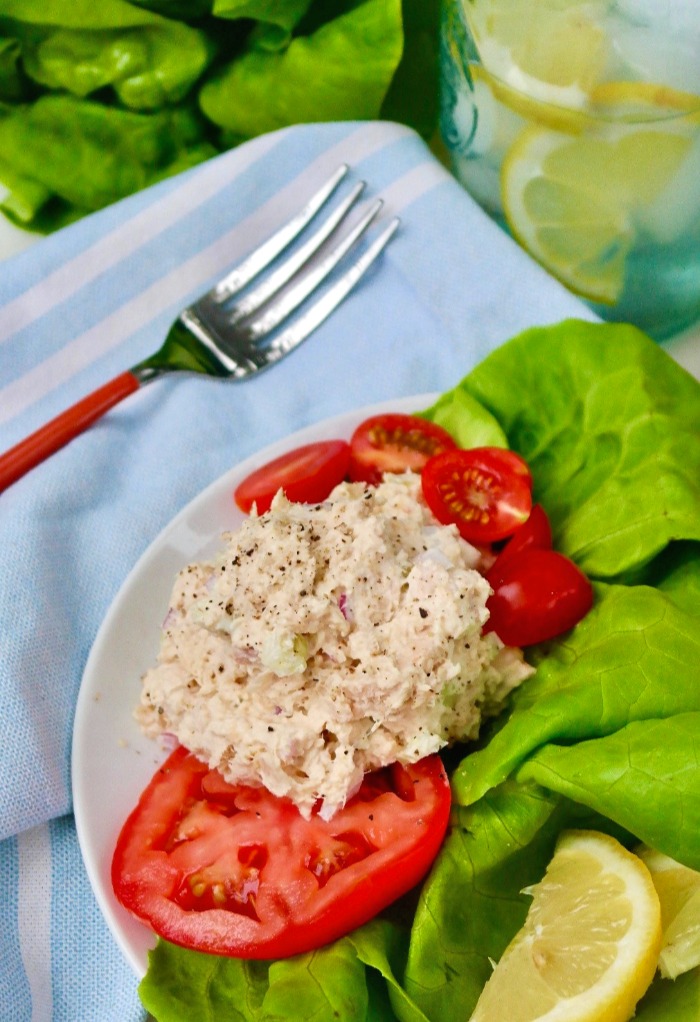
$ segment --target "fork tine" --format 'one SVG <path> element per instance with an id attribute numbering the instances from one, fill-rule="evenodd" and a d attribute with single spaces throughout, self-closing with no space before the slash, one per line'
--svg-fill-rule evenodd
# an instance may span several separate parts
<path id="1" fill-rule="evenodd" d="M 276 270 L 267 277 L 252 291 L 236 303 L 228 312 L 228 322 L 233 324 L 253 314 L 286 284 L 296 272 L 304 266 L 344 219 L 358 199 L 365 187 L 365 182 L 360 181 L 353 188 L 347 197 L 340 203 L 306 242 Z"/>
<path id="2" fill-rule="evenodd" d="M 318 264 L 257 319 L 243 327 L 239 327 L 246 340 L 255 341 L 267 335 L 289 316 L 323 281 L 360 237 L 364 234 L 383 206 L 383 199 L 376 199 L 358 222 Z"/>
<path id="3" fill-rule="evenodd" d="M 210 293 L 212 300 L 219 302 L 226 301 L 249 283 L 276 258 L 278 254 L 296 238 L 334 192 L 349 170 L 348 164 L 342 164 L 317 192 L 311 197 L 300 211 L 258 247 L 213 287 Z"/>
<path id="4" fill-rule="evenodd" d="M 294 349 L 304 340 L 329 316 L 356 285 L 384 249 L 399 226 L 400 222 L 399 218 L 395 217 L 352 266 L 308 310 L 296 319 L 269 344 L 266 354 L 266 363 L 270 365 Z"/>

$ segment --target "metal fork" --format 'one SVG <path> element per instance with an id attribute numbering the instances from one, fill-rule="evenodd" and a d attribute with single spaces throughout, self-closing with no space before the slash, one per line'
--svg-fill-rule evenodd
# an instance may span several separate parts
<path id="1" fill-rule="evenodd" d="M 122 399 L 164 374 L 186 370 L 240 381 L 267 369 L 296 348 L 324 321 L 355 286 L 396 232 L 400 220 L 393 218 L 342 274 L 322 292 L 320 286 L 365 234 L 382 207 L 382 200 L 377 198 L 348 230 L 342 231 L 365 186 L 359 181 L 295 250 L 256 285 L 255 281 L 307 228 L 333 196 L 350 169 L 345 163 L 312 195 L 302 209 L 209 290 L 180 313 L 158 351 L 88 395 L 0 457 L 0 492 L 83 431 Z M 317 291 L 320 296 L 286 325 L 290 315 Z M 235 305 L 231 300 L 241 294 Z"/>

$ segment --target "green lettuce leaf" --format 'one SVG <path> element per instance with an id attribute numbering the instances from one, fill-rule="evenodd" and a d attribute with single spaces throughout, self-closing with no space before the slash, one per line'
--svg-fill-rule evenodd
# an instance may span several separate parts
<path id="1" fill-rule="evenodd" d="M 512 788 L 491 792 L 472 808 L 454 810 L 452 827 L 423 891 L 415 917 L 404 983 L 408 993 L 432 1020 L 453 1020 L 457 1004 L 464 1018 L 468 1018 L 492 969 L 490 960 L 498 960 L 513 933 L 523 924 L 529 903 L 520 893 L 552 848 L 552 836 L 546 830 L 557 832 L 558 826 L 550 824 L 557 802 L 548 793 Z M 545 833 L 545 851 L 535 848 L 536 838 Z"/>
<path id="2" fill-rule="evenodd" d="M 261 0 L 214 0 L 213 12 L 216 16 L 224 18 L 245 18 L 278 26 L 289 33 L 307 12 L 313 0 Z"/>
<path id="3" fill-rule="evenodd" d="M 26 80 L 21 65 L 21 47 L 18 39 L 10 37 L 0 37 L 0 100 L 5 102 L 20 101 L 27 97 L 28 91 Z"/>
<path id="4" fill-rule="evenodd" d="M 458 385 L 487 408 L 505 429 L 510 446 L 529 460 L 535 481 L 535 497 L 545 506 L 552 521 L 556 547 L 576 560 L 591 577 L 603 579 L 631 578 L 673 540 L 700 540 L 700 388 L 697 381 L 650 339 L 630 325 L 613 326 L 571 321 L 560 325 L 530 330 L 499 347 Z"/>
<path id="5" fill-rule="evenodd" d="M 110 86 L 123 106 L 138 110 L 148 110 L 179 102 L 185 98 L 211 61 L 214 54 L 214 44 L 202 33 L 179 23 L 164 21 L 164 25 L 149 25 L 116 31 L 59 29 L 24 34 L 23 64 L 27 74 L 35 81 L 46 88 L 84 97 Z"/>
<path id="6" fill-rule="evenodd" d="M 665 980 L 657 976 L 647 993 L 637 1007 L 634 1018 L 635 1022 L 696 1022 L 700 1017 L 700 969 L 695 969 L 679 977 L 674 981 Z"/>
<path id="7" fill-rule="evenodd" d="M 215 151 L 204 141 L 200 119 L 184 108 L 148 114 L 132 112 L 64 95 L 47 95 L 30 104 L 16 107 L 0 121 L 0 178 L 12 190 L 14 179 L 25 178 L 45 188 L 47 195 L 55 196 L 83 211 L 95 210 L 124 197 L 167 174 L 182 169 L 184 152 L 193 163 L 209 158 Z M 12 171 L 3 178 L 3 163 Z"/>
<path id="8" fill-rule="evenodd" d="M 139 995 L 145 1007 L 158 1022 L 181 1022 L 185 1018 L 193 1022 L 224 1018 L 233 1022 L 279 1022 L 283 1020 L 302 1019 L 312 1022 L 337 1022 L 342 1019 L 370 1022 L 391 1022 L 393 1014 L 387 989 L 388 984 L 402 1011 L 400 1022 L 426 1022 L 426 1018 L 411 1001 L 395 977 L 392 964 L 407 942 L 405 934 L 388 921 L 376 920 L 345 938 L 317 951 L 274 962 L 259 962 L 221 957 L 190 951 L 161 940 L 149 955 L 149 969 L 139 988 Z"/>
<path id="9" fill-rule="evenodd" d="M 376 117 L 401 56 L 403 41 L 400 0 L 367 0 L 323 24 L 307 35 L 296 35 L 285 49 L 276 53 L 260 48 L 250 49 L 209 77 L 200 90 L 200 104 L 207 118 L 241 138 L 247 138 L 300 121 L 307 122 L 346 119 L 367 119 Z"/>
<path id="10" fill-rule="evenodd" d="M 197 21 L 211 13 L 213 0 L 128 0 L 131 4 L 163 15 L 173 19 L 178 19 L 188 22 Z"/>
<path id="11" fill-rule="evenodd" d="M 0 201 L 0 208 L 9 219 L 20 226 L 31 225 L 52 197 L 51 191 L 44 185 L 28 176 L 16 172 L 12 165 L 5 162 L 0 155 L 0 181 L 7 192 Z"/>
<path id="12" fill-rule="evenodd" d="M 321 1022 L 335 1022 L 340 1018 L 364 1018 L 367 1012 L 368 996 L 364 969 L 349 941 L 341 940 L 330 946 L 311 953 L 301 963 L 288 959 L 274 963 L 270 968 L 270 986 L 264 999 L 262 1019 L 267 1021 L 288 1019 L 295 1014 L 300 1018 Z M 303 969 L 304 982 L 300 982 L 300 964 Z"/>
<path id="13" fill-rule="evenodd" d="M 164 19 L 154 13 L 134 5 L 126 0 L 99 0 L 99 4 L 91 0 L 2 0 L 0 7 L 0 17 L 38 26 L 51 26 L 81 30 L 102 29 L 118 29 L 162 24 Z"/>
<path id="14" fill-rule="evenodd" d="M 466 757 L 453 775 L 454 792 L 461 803 L 470 804 L 511 775 L 522 781 L 533 780 L 597 809 L 634 832 L 640 839 L 695 868 L 700 868 L 700 773 L 695 766 L 700 739 L 700 695 L 696 667 L 700 660 L 700 603 L 689 607 L 685 598 L 647 586 L 598 585 L 593 609 L 568 636 L 535 654 L 540 661 L 536 674 L 513 696 L 511 713 L 483 748 Z M 696 552 L 692 570 L 685 573 L 690 587 L 695 590 L 700 576 L 700 552 Z"/>
<path id="15" fill-rule="evenodd" d="M 425 418 L 441 426 L 452 436 L 459 446 L 464 448 L 484 446 L 508 447 L 508 440 L 504 431 L 495 417 L 465 389 L 460 387 L 440 396 L 430 408 L 421 414 Z"/>
<path id="16" fill-rule="evenodd" d="M 676 714 L 668 718 L 635 721 L 605 737 L 576 743 L 570 746 L 551 743 L 534 753 L 515 774 L 516 780 L 524 782 L 533 781 L 590 807 L 627 828 L 652 847 L 664 851 L 695 869 L 700 869 L 700 785 L 696 763 L 700 744 L 700 708 L 697 712 Z"/>
<path id="17" fill-rule="evenodd" d="M 390 1022 L 393 1013 L 400 1022 L 427 1022 L 427 1017 L 409 996 L 397 977 L 403 974 L 408 946 L 408 935 L 403 929 L 384 920 L 378 919 L 351 933 L 347 938 L 355 950 L 359 961 L 368 967 L 367 976 L 368 988 L 376 991 L 369 1004 L 368 1020 L 375 1017 L 382 1022 Z"/>
<path id="18" fill-rule="evenodd" d="M 228 959 L 188 950 L 161 940 L 149 954 L 148 970 L 139 987 L 139 995 L 145 1007 L 158 1022 L 179 1022 L 183 1019 L 189 1019 L 193 1022 L 208 1022 L 220 1012 L 221 1016 L 235 1022 L 259 1019 L 263 999 L 268 986 L 268 963 Z"/>

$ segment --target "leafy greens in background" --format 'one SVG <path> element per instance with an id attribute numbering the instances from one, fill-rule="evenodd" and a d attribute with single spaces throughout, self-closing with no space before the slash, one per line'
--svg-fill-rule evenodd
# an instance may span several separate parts
<path id="1" fill-rule="evenodd" d="M 212 75 L 201 89 L 200 102 L 205 115 L 212 121 L 225 127 L 233 136 L 241 139 L 280 128 L 294 121 L 340 120 L 350 108 L 359 119 L 369 119 L 376 115 L 400 60 L 402 48 L 401 0 L 366 0 L 363 4 L 320 24 L 313 18 L 309 33 L 288 37 L 278 46 L 276 32 L 272 41 L 267 33 L 260 33 L 247 51 Z M 348 52 L 356 53 L 356 59 L 348 61 Z"/>
<path id="2" fill-rule="evenodd" d="M 32 230 L 49 231 L 256 135 L 292 124 L 312 121 L 384 118 L 406 122 L 427 137 L 433 135 L 437 113 L 437 48 L 439 0 L 98 0 L 0 0 L 0 184 L 7 193 L 0 210 L 13 221 Z"/>
<path id="3" fill-rule="evenodd" d="M 283 962 L 255 963 L 199 955 L 159 941 L 139 990 L 146 1007 L 159 1022 L 222 1017 L 248 1022 L 301 1018 L 337 1022 L 338 1017 L 367 1022 L 448 1022 L 469 1017 L 490 970 L 526 917 L 528 902 L 522 890 L 541 879 L 561 829 L 581 826 L 611 833 L 631 848 L 641 840 L 700 870 L 700 384 L 633 327 L 568 322 L 529 331 L 502 346 L 424 414 L 449 428 L 463 442 L 507 443 L 531 461 L 537 497 L 552 515 L 556 545 L 584 566 L 595 582 L 595 608 L 570 634 L 529 651 L 538 670 L 514 695 L 510 707 L 473 750 L 450 750 L 455 805 L 449 835 L 418 898 L 406 898 L 388 914 L 324 949 Z M 700 1014 L 700 969 L 671 982 L 657 978 L 636 1011 L 639 1022 L 696 1022 Z"/>
<path id="4" fill-rule="evenodd" d="M 66 94 L 47 94 L 6 118 L 0 118 L 0 179 L 10 190 L 2 205 L 7 215 L 38 229 L 58 227 L 80 216 L 84 212 L 98 209 L 167 175 L 180 171 L 215 154 L 216 150 L 202 138 L 198 121 L 191 111 L 177 107 L 143 115 L 132 111 L 79 100 Z M 55 157 L 57 150 L 70 152 L 69 167 Z"/>

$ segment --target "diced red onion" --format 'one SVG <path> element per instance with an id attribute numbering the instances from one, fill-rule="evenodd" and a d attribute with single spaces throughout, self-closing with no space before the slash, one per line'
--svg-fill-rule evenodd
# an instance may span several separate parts
<path id="1" fill-rule="evenodd" d="M 353 622 L 353 616 L 352 611 L 347 593 L 344 592 L 339 595 L 338 604 L 339 608 L 344 618 L 349 622 Z"/>

